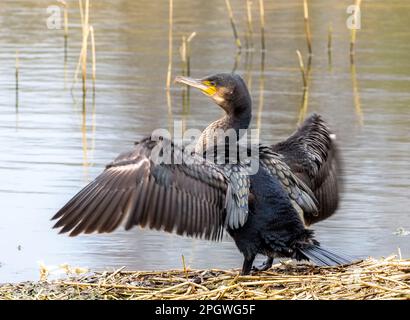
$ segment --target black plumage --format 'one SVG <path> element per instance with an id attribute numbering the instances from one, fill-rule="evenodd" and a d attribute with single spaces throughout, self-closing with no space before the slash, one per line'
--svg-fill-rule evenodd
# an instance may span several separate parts
<path id="1" fill-rule="evenodd" d="M 209 148 L 213 138 L 217 146 L 227 147 L 214 133 L 218 129 L 233 129 L 240 136 L 240 129 L 247 129 L 251 119 L 251 99 L 245 84 L 240 76 L 233 74 L 219 74 L 199 80 L 179 77 L 177 81 L 196 87 L 210 97 L 225 110 L 225 116 L 208 126 L 199 139 L 195 153 L 188 153 L 184 148 L 164 139 L 154 140 L 149 137 L 137 143 L 134 149 L 119 156 L 94 180 L 69 201 L 53 218 L 58 220 L 55 226 L 73 236 L 83 233 L 110 232 L 123 224 L 127 230 L 137 225 L 193 237 L 220 240 L 225 229 L 230 234 L 245 258 L 242 273 L 249 273 L 256 254 L 263 254 L 269 257 L 263 268 L 269 268 L 274 257 L 291 257 L 299 260 L 306 259 L 322 265 L 349 263 L 348 257 L 323 249 L 313 237 L 313 231 L 307 229 L 306 225 L 324 219 L 335 211 L 338 201 L 338 180 L 337 176 L 339 165 L 336 149 L 329 130 L 319 115 L 312 115 L 288 140 L 273 146 L 258 145 L 259 169 L 256 174 L 249 174 L 248 163 L 215 163 L 206 158 L 206 153 L 215 152 L 218 148 Z M 171 154 L 171 164 L 158 161 L 158 150 L 167 151 Z"/>

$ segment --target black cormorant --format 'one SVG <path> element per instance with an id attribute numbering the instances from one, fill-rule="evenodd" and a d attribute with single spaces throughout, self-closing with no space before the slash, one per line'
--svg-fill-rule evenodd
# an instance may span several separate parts
<path id="1" fill-rule="evenodd" d="M 256 254 L 263 254 L 269 258 L 262 269 L 269 268 L 274 257 L 288 257 L 300 260 L 310 260 L 320 265 L 342 264 L 352 262 L 349 257 L 322 248 L 306 226 L 333 214 L 338 202 L 337 177 L 338 164 L 336 149 L 329 130 L 321 118 L 313 114 L 288 140 L 273 146 L 258 145 L 260 167 L 256 174 L 249 175 L 245 163 L 214 163 L 205 158 L 203 154 L 190 152 L 166 139 L 153 139 L 149 137 L 137 142 L 133 149 L 120 155 L 95 179 L 70 200 L 53 218 L 58 220 L 55 226 L 62 228 L 60 232 L 70 232 L 71 237 L 81 233 L 110 232 L 124 223 L 126 231 L 136 225 L 194 237 L 216 240 L 222 239 L 223 230 L 227 230 L 244 256 L 242 274 L 249 274 Z M 214 129 L 247 129 L 251 119 L 251 98 L 242 77 L 235 74 L 219 74 L 199 80 L 179 76 L 176 81 L 198 88 L 225 110 L 225 116 L 207 127 L 197 145 L 199 151 L 207 145 Z M 169 151 L 171 163 L 159 160 Z"/>

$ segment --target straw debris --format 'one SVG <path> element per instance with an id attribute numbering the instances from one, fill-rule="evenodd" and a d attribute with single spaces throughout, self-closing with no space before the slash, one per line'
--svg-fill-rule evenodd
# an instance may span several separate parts
<path id="1" fill-rule="evenodd" d="M 307 264 L 296 264 L 290 261 L 278 263 L 269 270 L 249 276 L 239 276 L 239 270 L 221 270 L 217 269 L 203 270 L 191 270 L 143 271 L 125 271 L 123 267 L 113 272 L 104 272 L 88 273 L 81 276 L 77 275 L 61 280 L 17 283 L 0 285 L 0 299 L 38 299 L 42 300 L 67 299 L 222 299 L 410 299 L 410 260 L 400 260 L 394 257 L 390 257 L 382 260 L 369 259 L 349 266 L 329 267 L 317 267 Z"/>

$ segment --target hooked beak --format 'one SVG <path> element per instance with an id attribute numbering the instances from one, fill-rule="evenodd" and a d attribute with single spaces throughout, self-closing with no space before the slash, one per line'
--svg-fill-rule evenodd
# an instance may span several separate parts
<path id="1" fill-rule="evenodd" d="M 205 94 L 209 96 L 213 96 L 217 91 L 216 87 L 214 86 L 208 81 L 207 80 L 195 79 L 189 77 L 177 76 L 174 81 L 177 83 L 185 84 L 191 87 L 197 88 L 198 89 Z"/>

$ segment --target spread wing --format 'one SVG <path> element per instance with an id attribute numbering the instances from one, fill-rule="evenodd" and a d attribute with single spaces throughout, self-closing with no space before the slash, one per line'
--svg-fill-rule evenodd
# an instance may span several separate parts
<path id="1" fill-rule="evenodd" d="M 58 220 L 54 227 L 61 228 L 61 233 L 70 232 L 71 237 L 81 233 L 110 232 L 124 223 L 126 231 L 136 225 L 179 234 L 215 240 L 221 239 L 224 227 L 238 228 L 246 222 L 248 211 L 249 178 L 245 170 L 240 165 L 218 166 L 196 155 L 185 153 L 185 150 L 166 140 L 154 141 L 148 137 L 137 143 L 133 150 L 120 155 L 95 179 L 70 200 L 53 218 Z"/>
<path id="2" fill-rule="evenodd" d="M 316 198 L 308 186 L 292 172 L 291 168 L 283 161 L 283 157 L 279 154 L 273 151 L 270 147 L 266 146 L 260 145 L 259 149 L 260 163 L 263 167 L 267 169 L 269 173 L 277 178 L 288 195 L 293 205 L 300 215 L 304 218 L 303 215 L 308 214 L 313 216 L 317 215 L 318 211 L 317 202 Z"/>
<path id="3" fill-rule="evenodd" d="M 337 147 L 334 140 L 334 136 L 322 118 L 318 114 L 313 114 L 306 119 L 299 129 L 286 140 L 277 144 L 272 146 L 272 150 L 282 156 L 284 161 L 288 165 L 298 178 L 304 182 L 312 191 L 318 201 L 318 215 L 316 216 L 304 212 L 305 223 L 310 224 L 325 219 L 334 213 L 338 206 L 339 201 L 340 177 L 341 164 L 338 155 Z"/>

